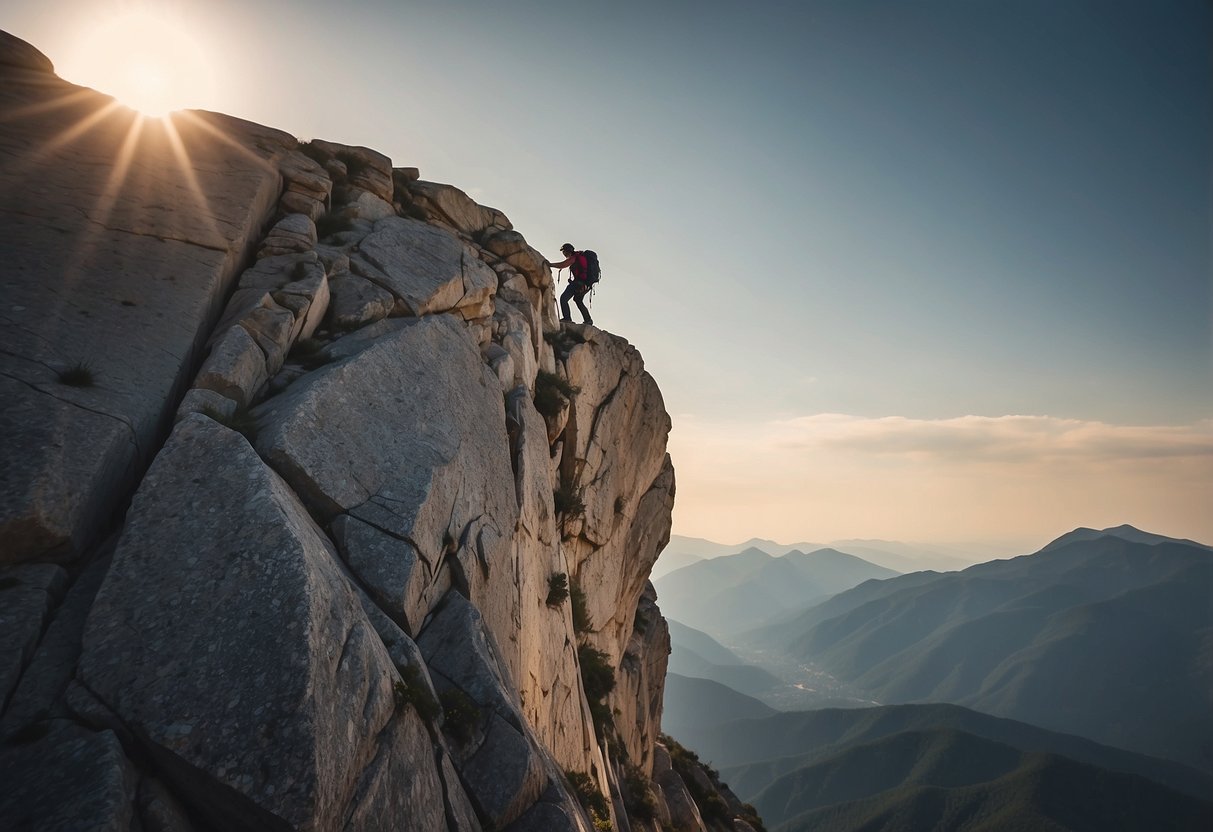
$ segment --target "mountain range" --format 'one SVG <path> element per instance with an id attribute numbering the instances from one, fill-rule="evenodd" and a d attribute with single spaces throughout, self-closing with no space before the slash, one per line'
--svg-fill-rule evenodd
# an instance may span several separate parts
<path id="1" fill-rule="evenodd" d="M 957 570 L 1004 553 L 1008 549 L 984 544 L 967 544 L 963 546 L 924 545 L 877 539 L 838 539 L 826 543 L 806 542 L 782 544 L 772 540 L 755 537 L 738 544 L 723 544 L 701 538 L 673 535 L 652 572 L 653 580 L 698 560 L 707 560 L 740 553 L 753 547 L 774 556 L 782 556 L 794 551 L 809 552 L 825 548 L 836 549 L 898 572 L 906 572 L 930 569 L 941 571 Z"/>
<path id="2" fill-rule="evenodd" d="M 1174 790 L 1205 799 L 1213 794 L 1213 775 L 1179 763 L 1112 747 L 1070 734 L 1058 732 L 948 704 L 929 704 L 787 712 L 756 718 L 734 719 L 699 731 L 696 751 L 719 768 L 742 799 L 751 800 L 773 783 L 806 766 L 817 765 L 852 749 L 903 734 L 945 730 L 975 736 L 1026 752 L 1061 755 L 1086 764 L 1151 779 Z"/>
<path id="3" fill-rule="evenodd" d="M 1034 555 L 981 564 L 957 573 L 908 575 L 856 587 L 803 614 L 796 623 L 749 634 L 778 634 L 783 649 L 857 686 L 882 703 L 946 701 L 1213 770 L 1213 555 L 1202 545 L 1117 529 L 1092 537 L 1085 532 L 1060 539 Z"/>
<path id="4" fill-rule="evenodd" d="M 697 629 L 716 635 L 734 633 L 780 616 L 796 613 L 869 579 L 893 577 L 897 572 L 832 549 L 821 549 L 807 553 L 796 551 L 777 557 L 754 547 L 740 553 L 695 562 L 654 581 L 663 613 Z"/>
<path id="5" fill-rule="evenodd" d="M 799 573 L 785 564 L 774 581 L 765 571 L 773 560 L 807 563 L 799 551 L 778 557 L 757 548 L 696 561 L 656 581 L 663 608 L 703 599 L 704 616 L 670 624 L 672 649 L 663 718 L 677 737 L 717 768 L 741 799 L 755 805 L 771 832 L 948 829 L 1213 829 L 1213 548 L 1124 526 L 1108 529 L 1075 529 L 1033 554 L 982 563 L 959 571 L 873 576 L 795 612 L 788 608 Z M 816 696 L 842 690 L 846 706 L 763 714 L 768 705 L 788 706 L 771 692 L 822 685 Z M 745 662 L 757 661 L 791 682 L 764 691 Z M 888 704 L 853 708 L 857 695 Z M 726 643 L 694 628 L 701 623 Z M 839 563 L 834 552 L 821 563 Z"/>
<path id="6" fill-rule="evenodd" d="M 683 726 L 699 755 L 713 764 L 742 800 L 754 804 L 771 830 L 845 830 L 865 828 L 894 829 L 1199 829 L 1213 817 L 1213 775 L 1184 765 L 1103 745 L 1083 738 L 946 704 L 910 705 L 789 712 L 718 722 L 740 700 L 715 693 L 712 706 L 698 709 L 695 726 Z M 704 693 L 704 686 L 667 686 L 667 699 Z M 761 703 L 742 702 L 747 713 L 761 712 Z M 1063 787 L 1074 791 L 1066 801 L 1057 796 Z"/>
<path id="7" fill-rule="evenodd" d="M 824 762 L 803 767 L 771 784 L 751 801 L 768 825 L 778 832 L 842 832 L 861 829 L 902 830 L 1025 830 L 1058 829 L 1097 832 L 1109 830 L 1207 830 L 1213 820 L 1213 803 L 1176 791 L 1139 776 L 1100 768 L 1051 753 L 1025 752 L 1011 746 L 950 729 L 934 728 L 922 731 L 907 731 L 867 744 L 853 746 Z"/>

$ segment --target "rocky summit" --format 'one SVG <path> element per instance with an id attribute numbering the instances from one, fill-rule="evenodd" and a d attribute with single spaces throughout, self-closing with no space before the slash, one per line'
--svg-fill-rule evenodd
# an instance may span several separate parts
<path id="1" fill-rule="evenodd" d="M 752 830 L 757 820 L 719 780 L 659 729 L 669 635 L 647 577 L 670 532 L 675 473 L 665 447 L 671 420 L 638 352 L 620 336 L 556 320 L 550 266 L 503 215 L 368 148 L 311 140 L 214 113 L 190 112 L 148 121 L 99 93 L 63 82 L 36 48 L 0 32 L 0 214 L 3 292 L 0 361 L 0 779 L 0 829 L 213 830 Z"/>

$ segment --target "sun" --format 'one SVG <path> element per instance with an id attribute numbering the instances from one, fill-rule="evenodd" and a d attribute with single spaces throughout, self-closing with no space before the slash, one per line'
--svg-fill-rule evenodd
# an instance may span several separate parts
<path id="1" fill-rule="evenodd" d="M 82 36 L 71 53 L 59 62 L 59 74 L 66 79 L 91 87 L 150 117 L 160 117 L 176 109 L 212 107 L 216 90 L 214 63 L 186 21 L 168 11 L 149 6 L 116 12 L 90 27 L 86 36 Z"/>

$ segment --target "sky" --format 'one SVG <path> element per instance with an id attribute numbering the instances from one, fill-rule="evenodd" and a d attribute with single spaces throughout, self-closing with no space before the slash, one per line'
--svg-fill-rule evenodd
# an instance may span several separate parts
<path id="1" fill-rule="evenodd" d="M 1003 545 L 1009 554 L 1030 551 L 1076 526 L 1130 525 L 1213 544 L 1213 219 L 1211 5 L 1207 0 L 814 0 L 755 2 L 485 0 L 328 2 L 251 0 L 8 0 L 0 27 L 38 46 L 65 79 L 130 99 L 158 92 L 167 106 L 213 109 L 310 137 L 370 146 L 505 213 L 531 244 L 555 260 L 564 241 L 599 252 L 604 277 L 592 303 L 595 322 L 639 347 L 673 418 L 670 449 L 678 476 L 674 532 L 729 543 L 757 536 L 781 541 L 880 538 L 926 543 Z"/>

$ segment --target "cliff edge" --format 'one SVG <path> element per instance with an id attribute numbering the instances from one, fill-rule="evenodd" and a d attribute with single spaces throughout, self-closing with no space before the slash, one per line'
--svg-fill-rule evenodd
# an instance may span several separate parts
<path id="1" fill-rule="evenodd" d="M 227 116 L 193 111 L 147 121 L 103 95 L 63 82 L 35 48 L 0 32 L 0 246 L 6 266 L 0 409 L 0 657 L 0 827 L 85 829 L 748 830 L 745 806 L 659 732 L 668 635 L 647 575 L 669 536 L 675 474 L 665 446 L 670 425 L 658 388 L 633 346 L 606 331 L 556 321 L 550 268 L 502 214 L 371 149 L 295 137 Z"/>

